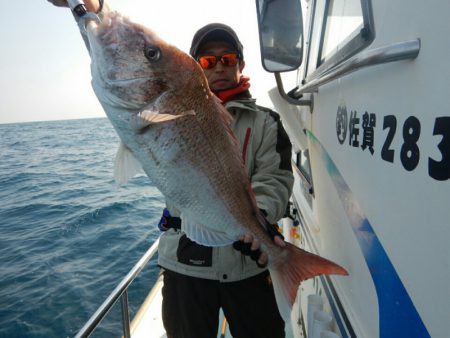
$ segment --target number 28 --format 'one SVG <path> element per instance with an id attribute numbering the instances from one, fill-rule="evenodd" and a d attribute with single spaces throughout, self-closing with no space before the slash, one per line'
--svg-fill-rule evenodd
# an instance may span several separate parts
<path id="1" fill-rule="evenodd" d="M 428 168 L 429 176 L 437 180 L 442 181 L 446 180 L 450 178 L 450 117 L 438 117 L 435 121 L 433 135 L 442 135 L 443 137 L 438 147 L 443 158 L 439 161 L 429 158 L 428 163 Z M 421 131 L 421 125 L 419 120 L 415 116 L 410 116 L 405 122 L 403 126 L 403 142 L 400 153 L 400 159 L 404 168 L 409 171 L 414 170 L 418 165 L 420 158 L 420 150 L 417 144 Z M 381 155 L 382 159 L 389 162 L 394 162 L 394 150 L 390 148 L 391 144 L 396 132 L 397 124 L 396 117 L 392 115 L 384 116 L 383 129 L 389 129 L 385 142 L 382 148 Z"/>

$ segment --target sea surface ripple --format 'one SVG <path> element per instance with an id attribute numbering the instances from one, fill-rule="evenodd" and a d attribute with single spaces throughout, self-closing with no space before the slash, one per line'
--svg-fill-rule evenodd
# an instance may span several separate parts
<path id="1" fill-rule="evenodd" d="M 113 161 L 119 141 L 108 119 L 91 119 L 11 124 L 0 125 L 0 298 L 0 337 L 73 337 L 159 235 L 157 225 L 163 206 L 163 198 L 157 189 L 153 187 L 148 177 L 143 175 L 133 178 L 125 187 L 118 187 L 113 180 Z M 159 272 L 153 259 L 150 265 L 132 285 L 129 294 L 132 313 L 136 311 L 138 303 L 143 300 Z M 121 336 L 120 301 L 93 337 Z"/>

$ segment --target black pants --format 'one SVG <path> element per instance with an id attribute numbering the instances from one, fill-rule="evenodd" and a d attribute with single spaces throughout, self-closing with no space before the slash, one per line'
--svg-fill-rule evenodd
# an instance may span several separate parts
<path id="1" fill-rule="evenodd" d="M 162 311 L 163 321 L 168 338 L 216 338 L 218 331 L 219 310 L 222 308 L 229 325 L 233 338 L 284 338 L 284 322 L 280 315 L 277 307 L 269 273 L 266 271 L 256 276 L 237 282 L 222 283 L 217 281 L 190 277 L 165 270 L 164 275 L 164 285 L 162 291 L 163 298 Z"/>

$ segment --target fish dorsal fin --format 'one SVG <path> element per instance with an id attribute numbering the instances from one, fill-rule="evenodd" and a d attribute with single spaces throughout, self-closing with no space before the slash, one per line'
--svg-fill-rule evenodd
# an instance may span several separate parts
<path id="1" fill-rule="evenodd" d="M 143 171 L 141 163 L 135 157 L 127 146 L 121 143 L 117 151 L 114 163 L 114 178 L 117 184 L 121 185 L 126 184 L 129 179 L 133 177 L 137 174 Z"/>
<path id="2" fill-rule="evenodd" d="M 144 110 L 139 113 L 139 117 L 147 123 L 148 125 L 153 124 L 161 123 L 171 121 L 188 116 L 194 116 L 196 115 L 195 111 L 191 110 L 183 112 L 179 114 L 174 115 L 176 114 L 159 113 L 158 111 Z"/>

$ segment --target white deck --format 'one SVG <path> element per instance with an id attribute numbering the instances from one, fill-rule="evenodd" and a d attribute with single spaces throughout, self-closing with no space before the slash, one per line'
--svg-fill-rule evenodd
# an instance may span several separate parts
<path id="1" fill-rule="evenodd" d="M 161 275 L 138 311 L 131 324 L 131 338 L 167 338 L 166 333 L 162 321 L 161 309 L 162 301 L 162 292 L 163 280 Z M 220 323 L 219 327 L 218 338 L 232 338 L 227 324 L 224 320 L 223 314 L 221 310 L 220 315 Z"/>
<path id="2" fill-rule="evenodd" d="M 131 323 L 131 336 L 134 338 L 163 338 L 167 337 L 163 326 L 161 313 L 162 295 L 161 291 L 163 284 L 162 277 L 160 277 L 147 297 Z"/>

